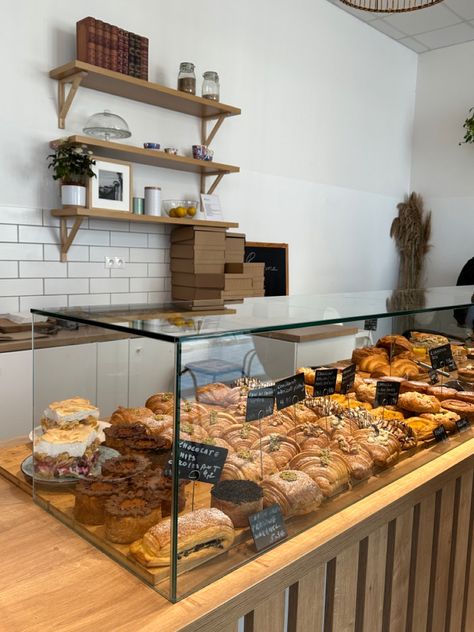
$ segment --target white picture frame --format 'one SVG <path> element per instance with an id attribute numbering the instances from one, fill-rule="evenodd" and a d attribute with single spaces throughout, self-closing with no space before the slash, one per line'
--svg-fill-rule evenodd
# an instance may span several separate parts
<path id="1" fill-rule="evenodd" d="M 94 156 L 95 164 L 91 168 L 97 176 L 89 178 L 88 189 L 88 207 L 92 210 L 111 210 L 132 213 L 131 195 L 132 191 L 132 164 L 124 161 L 107 159 Z"/>
<path id="2" fill-rule="evenodd" d="M 224 219 L 220 202 L 219 196 L 214 194 L 201 194 L 201 208 L 204 213 L 206 220 L 218 221 L 222 221 Z"/>

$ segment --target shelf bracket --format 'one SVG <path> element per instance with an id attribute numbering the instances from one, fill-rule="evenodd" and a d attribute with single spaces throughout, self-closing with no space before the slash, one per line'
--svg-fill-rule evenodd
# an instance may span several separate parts
<path id="1" fill-rule="evenodd" d="M 72 226 L 68 234 L 67 217 L 60 217 L 60 232 L 61 250 L 61 254 L 60 258 L 61 262 L 67 262 L 67 254 L 69 249 L 72 244 L 77 233 L 82 223 L 83 219 L 82 217 L 76 217 Z"/>
<path id="2" fill-rule="evenodd" d="M 67 115 L 78 89 L 84 77 L 86 77 L 87 73 L 81 71 L 58 81 L 58 126 L 60 129 L 64 129 Z M 66 84 L 71 84 L 68 93 L 66 97 Z"/>
<path id="3" fill-rule="evenodd" d="M 225 174 L 223 173 L 219 173 L 209 188 L 207 192 L 208 195 L 214 194 L 213 193 Z M 205 179 L 206 175 L 201 175 L 201 193 L 206 193 Z"/>
<path id="4" fill-rule="evenodd" d="M 209 146 L 223 122 L 227 116 L 226 114 L 220 114 L 217 118 L 211 131 L 207 134 L 207 119 L 202 119 L 201 130 L 201 143 L 204 145 Z"/>

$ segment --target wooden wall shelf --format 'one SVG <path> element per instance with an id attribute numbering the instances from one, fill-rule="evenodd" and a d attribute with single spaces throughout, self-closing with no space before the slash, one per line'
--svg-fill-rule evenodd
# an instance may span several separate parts
<path id="1" fill-rule="evenodd" d="M 175 218 L 158 216 L 138 215 L 130 213 L 105 209 L 91 209 L 84 207 L 70 207 L 51 210 L 52 216 L 60 218 L 61 262 L 67 262 L 67 253 L 82 223 L 83 219 L 88 218 L 137 222 L 156 224 L 190 226 L 205 226 L 225 229 L 238 227 L 238 223 L 234 222 L 189 219 L 185 218 Z M 67 219 L 74 219 L 72 226 L 68 232 Z"/>

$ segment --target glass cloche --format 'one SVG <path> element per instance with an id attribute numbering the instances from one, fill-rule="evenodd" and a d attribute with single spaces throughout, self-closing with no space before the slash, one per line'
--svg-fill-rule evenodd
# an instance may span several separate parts
<path id="1" fill-rule="evenodd" d="M 127 122 L 121 117 L 106 109 L 105 111 L 94 114 L 87 120 L 83 130 L 84 133 L 88 135 L 106 140 L 129 138 L 131 135 Z"/>

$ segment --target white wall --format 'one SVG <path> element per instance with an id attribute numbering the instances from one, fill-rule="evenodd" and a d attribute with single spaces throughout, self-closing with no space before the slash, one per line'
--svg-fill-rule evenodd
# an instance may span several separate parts
<path id="1" fill-rule="evenodd" d="M 474 255 L 474 144 L 458 146 L 464 135 L 463 122 L 467 118 L 469 109 L 474 106 L 474 92 L 472 68 L 472 60 L 474 53 L 474 41 L 433 51 L 419 56 L 412 172 L 412 188 L 425 196 L 426 208 L 433 210 L 433 247 L 428 257 L 427 284 L 433 286 L 454 285 L 464 263 Z"/>
<path id="2" fill-rule="evenodd" d="M 56 83 L 48 78 L 47 71 L 74 58 L 75 22 L 88 14 L 150 37 L 150 79 L 174 87 L 180 60 L 195 61 L 199 73 L 212 68 L 220 72 L 222 100 L 241 107 L 243 115 L 225 122 L 214 143 L 216 160 L 242 166 L 240 175 L 228 175 L 218 189 L 227 217 L 238 220 L 250 240 L 281 241 L 290 243 L 291 293 L 392 287 L 396 274 L 396 256 L 388 233 L 397 203 L 408 189 L 417 59 L 414 53 L 323 0 L 220 2 L 216 1 L 107 0 L 76 3 L 53 0 L 24 0 L 11 5 L 2 20 L 0 46 L 4 60 L 0 135 L 3 147 L 0 156 L 0 251 L 0 276 L 1 312 L 42 304 L 130 302 L 159 299 L 169 287 L 165 265 L 167 260 L 166 239 L 157 233 L 147 236 L 142 227 L 91 222 L 80 234 L 67 265 L 58 263 L 58 231 L 47 210 L 58 205 L 57 189 L 47 173 L 45 158 L 48 140 L 81 130 L 88 115 L 107 107 L 125 117 L 132 130 L 131 144 L 152 140 L 187 151 L 199 138 L 199 122 L 193 118 L 80 88 L 63 132 L 56 127 Z M 135 195 L 147 184 L 161 184 L 164 198 L 198 195 L 199 184 L 197 176 L 137 166 L 135 173 Z M 126 258 L 142 266 L 128 266 L 119 282 L 101 268 L 103 254 L 112 254 L 121 247 Z M 56 262 L 38 267 L 22 264 L 23 260 Z"/>

